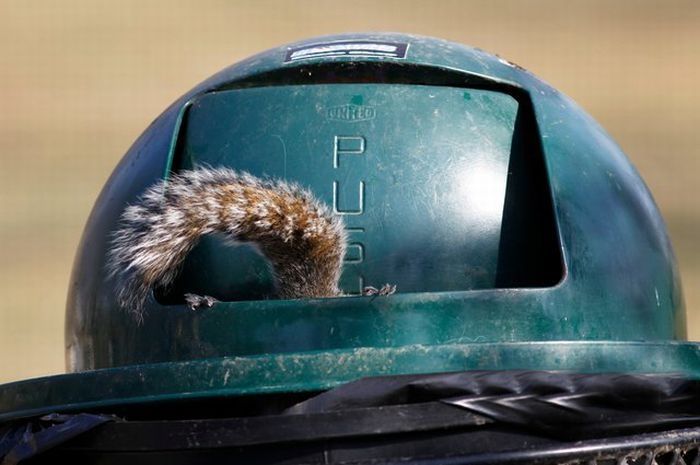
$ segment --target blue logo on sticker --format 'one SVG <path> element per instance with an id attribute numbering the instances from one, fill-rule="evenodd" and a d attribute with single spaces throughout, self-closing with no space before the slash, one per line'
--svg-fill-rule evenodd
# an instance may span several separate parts
<path id="1" fill-rule="evenodd" d="M 369 57 L 382 57 L 402 59 L 406 57 L 408 47 L 408 43 L 404 43 L 381 41 L 336 41 L 334 42 L 322 43 L 314 44 L 296 48 L 289 49 L 286 55 L 285 62 L 291 62 L 308 59 L 326 57 L 354 56 Z"/>

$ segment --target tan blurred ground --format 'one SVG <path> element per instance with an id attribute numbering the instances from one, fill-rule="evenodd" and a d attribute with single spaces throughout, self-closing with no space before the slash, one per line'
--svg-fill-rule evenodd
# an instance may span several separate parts
<path id="1" fill-rule="evenodd" d="M 495 52 L 522 65 L 574 98 L 609 130 L 637 166 L 650 187 L 668 223 L 683 273 L 691 339 L 700 339 L 700 213 L 698 169 L 700 165 L 700 3 L 696 1 L 434 1 L 190 1 L 0 1 L 0 382 L 63 371 L 63 318 L 65 293 L 74 252 L 85 220 L 101 185 L 132 141 L 175 98 L 217 70 L 258 51 L 301 38 L 345 31 L 392 30 L 438 36 Z"/>

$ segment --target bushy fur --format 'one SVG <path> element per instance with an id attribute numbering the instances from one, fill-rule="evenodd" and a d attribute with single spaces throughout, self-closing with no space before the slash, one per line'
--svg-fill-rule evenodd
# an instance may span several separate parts
<path id="1" fill-rule="evenodd" d="M 153 287 L 171 285 L 187 255 L 204 234 L 222 233 L 232 242 L 252 242 L 269 261 L 275 277 L 279 298 L 331 297 L 341 295 L 338 286 L 346 244 L 346 233 L 341 219 L 333 214 L 309 192 L 296 185 L 279 180 L 269 181 L 227 168 L 211 168 L 207 167 L 182 172 L 150 187 L 136 204 L 127 207 L 122 216 L 120 226 L 114 235 L 108 263 L 110 276 L 118 281 L 117 296 L 119 305 L 138 319 L 142 319 L 144 302 Z"/>

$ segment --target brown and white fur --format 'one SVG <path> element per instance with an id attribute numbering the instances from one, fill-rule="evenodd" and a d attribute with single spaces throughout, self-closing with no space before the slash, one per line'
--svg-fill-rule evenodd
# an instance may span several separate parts
<path id="1" fill-rule="evenodd" d="M 145 301 L 153 287 L 166 287 L 172 283 L 187 255 L 203 235 L 220 232 L 232 243 L 252 242 L 269 261 L 275 278 L 278 297 L 285 299 L 340 296 L 339 282 L 346 245 L 346 235 L 342 220 L 333 214 L 308 191 L 297 185 L 278 180 L 262 180 L 251 175 L 226 168 L 211 168 L 207 167 L 181 172 L 149 188 L 137 203 L 125 208 L 119 228 L 114 235 L 108 263 L 110 276 L 118 278 L 117 298 L 120 306 L 141 320 Z M 215 299 L 189 295 L 188 302 L 195 306 L 201 303 L 211 306 Z M 382 287 L 383 293 L 391 293 Z"/>

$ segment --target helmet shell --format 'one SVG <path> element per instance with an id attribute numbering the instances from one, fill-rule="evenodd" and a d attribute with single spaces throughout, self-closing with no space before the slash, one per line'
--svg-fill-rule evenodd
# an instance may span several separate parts
<path id="1" fill-rule="evenodd" d="M 385 33 L 322 37 L 276 48 L 247 59 L 216 74 L 177 100 L 146 129 L 118 164 L 94 205 L 77 253 L 67 301 L 66 324 L 66 358 L 69 371 L 221 357 L 266 357 L 323 352 L 328 358 L 348 350 L 370 350 L 372 366 L 381 371 L 384 349 L 425 346 L 449 348 L 456 344 L 501 344 L 555 341 L 671 341 L 685 338 L 684 308 L 677 268 L 662 218 L 639 174 L 603 129 L 574 102 L 522 68 L 483 51 L 434 38 Z M 349 294 L 367 284 L 397 283 L 399 292 L 392 296 L 281 301 L 262 299 L 271 282 L 264 262 L 246 246 L 225 252 L 216 239 L 205 239 L 188 260 L 173 290 L 150 297 L 142 325 L 117 307 L 113 281 L 106 277 L 106 257 L 122 211 L 149 187 L 172 172 L 204 165 L 225 165 L 261 176 L 284 178 L 302 184 L 344 216 L 351 234 L 342 285 Z M 207 311 L 191 312 L 177 298 L 184 291 L 211 293 L 225 300 Z M 307 375 L 307 386 L 324 386 L 324 374 L 343 365 L 336 360 Z M 581 360 L 573 352 L 558 367 L 575 370 Z M 480 368 L 499 368 L 499 358 L 485 362 L 482 345 Z"/>

